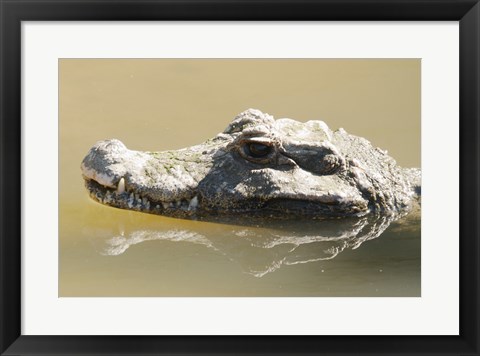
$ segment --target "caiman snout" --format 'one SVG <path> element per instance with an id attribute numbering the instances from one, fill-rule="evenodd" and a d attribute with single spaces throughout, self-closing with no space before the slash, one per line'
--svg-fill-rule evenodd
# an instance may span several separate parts
<path id="1" fill-rule="evenodd" d="M 106 187 L 117 188 L 122 178 L 129 176 L 142 169 L 143 165 L 147 158 L 145 154 L 140 152 L 128 150 L 126 146 L 120 141 L 116 139 L 98 141 L 90 150 L 81 165 L 82 173 L 84 178 L 93 180 Z"/>
<path id="2" fill-rule="evenodd" d="M 190 153 L 184 156 L 191 158 L 188 162 L 180 160 L 181 151 L 167 151 L 162 154 L 154 152 L 145 152 L 130 150 L 119 140 L 113 139 L 98 142 L 91 148 L 81 164 L 81 168 L 87 189 L 93 199 L 104 204 L 126 209 L 143 211 L 158 214 L 191 214 L 198 204 L 198 199 L 194 190 L 198 183 L 186 171 L 203 173 L 198 167 L 196 156 Z M 171 164 L 173 158 L 177 164 Z"/>

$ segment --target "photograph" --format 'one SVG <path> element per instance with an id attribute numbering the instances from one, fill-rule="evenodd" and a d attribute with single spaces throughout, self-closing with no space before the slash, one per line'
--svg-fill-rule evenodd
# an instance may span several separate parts
<path id="1" fill-rule="evenodd" d="M 421 58 L 216 59 L 204 58 L 174 59 L 60 58 L 58 62 L 59 92 L 59 266 L 58 297 L 421 297 Z"/>
<path id="2" fill-rule="evenodd" d="M 0 0 L 0 106 L 1 162 L 0 305 L 0 355 L 446 355 L 479 355 L 479 224 L 480 0 L 388 0 L 228 1 L 102 0 L 22 1 Z"/>

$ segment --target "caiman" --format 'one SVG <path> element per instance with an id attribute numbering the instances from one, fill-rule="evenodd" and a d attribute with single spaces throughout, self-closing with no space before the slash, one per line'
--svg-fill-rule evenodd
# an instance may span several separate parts
<path id="1" fill-rule="evenodd" d="M 80 166 L 86 187 L 91 197 L 98 202 L 114 207 L 180 218 L 201 219 L 218 216 L 239 217 L 252 216 L 271 218 L 296 218 L 301 217 L 317 219 L 351 217 L 360 217 L 368 214 L 385 215 L 397 215 L 407 211 L 420 199 L 421 173 L 418 168 L 401 168 L 385 151 L 374 146 L 367 139 L 348 134 L 343 128 L 333 131 L 322 121 L 313 120 L 303 123 L 287 118 L 275 119 L 269 115 L 253 108 L 238 114 L 223 132 L 201 144 L 183 149 L 158 152 L 146 152 L 131 150 L 118 140 L 112 139 L 98 142 L 90 150 Z"/>

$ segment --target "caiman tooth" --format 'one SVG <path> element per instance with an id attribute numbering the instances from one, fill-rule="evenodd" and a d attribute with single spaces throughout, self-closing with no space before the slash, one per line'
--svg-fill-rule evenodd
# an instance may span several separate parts
<path id="1" fill-rule="evenodd" d="M 197 208 L 198 204 L 198 197 L 196 196 L 194 196 L 190 201 L 188 206 L 188 210 L 195 210 Z"/>
<path id="2" fill-rule="evenodd" d="M 117 188 L 116 192 L 118 193 L 116 194 L 120 194 L 123 193 L 125 190 L 125 181 L 123 177 L 122 177 L 119 182 Z"/>

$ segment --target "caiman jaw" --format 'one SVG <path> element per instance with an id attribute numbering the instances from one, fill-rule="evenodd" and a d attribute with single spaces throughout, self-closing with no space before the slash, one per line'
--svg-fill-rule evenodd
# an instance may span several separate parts
<path id="1" fill-rule="evenodd" d="M 85 185 L 89 193 L 91 198 L 103 204 L 123 209 L 132 210 L 154 214 L 162 215 L 181 216 L 189 216 L 194 215 L 198 205 L 198 197 L 195 196 L 189 200 L 183 199 L 171 201 L 154 201 L 149 198 L 133 192 L 126 190 L 125 185 L 125 178 L 121 178 L 116 188 L 108 187 L 101 184 L 94 180 L 84 176 L 85 181 Z"/>
<path id="2" fill-rule="evenodd" d="M 258 199 L 250 199 L 241 206 L 216 210 L 204 209 L 200 206 L 201 194 L 194 195 L 191 199 L 181 199 L 169 201 L 156 201 L 146 196 L 130 191 L 123 177 L 118 181 L 116 188 L 102 185 L 95 180 L 84 177 L 86 187 L 92 199 L 102 204 L 118 208 L 160 215 L 185 218 L 203 218 L 205 213 L 211 217 L 221 215 L 221 210 L 225 213 L 241 213 L 247 216 L 255 217 L 290 218 L 296 218 L 301 217 L 322 219 L 336 217 L 335 210 L 339 208 L 333 203 L 315 203 L 307 200 L 279 197 L 266 200 Z M 349 208 L 351 210 L 349 216 L 363 216 L 366 212 L 365 207 L 361 208 L 352 204 Z"/>

